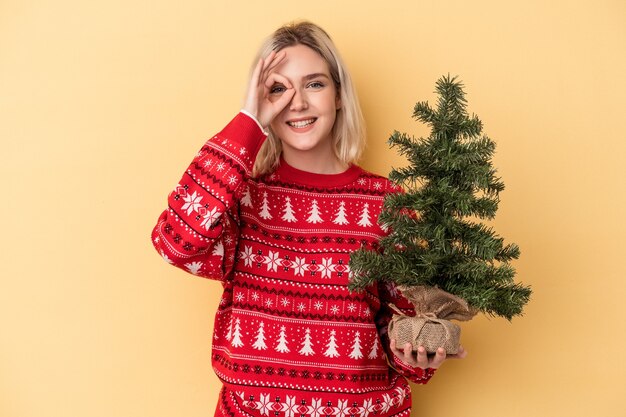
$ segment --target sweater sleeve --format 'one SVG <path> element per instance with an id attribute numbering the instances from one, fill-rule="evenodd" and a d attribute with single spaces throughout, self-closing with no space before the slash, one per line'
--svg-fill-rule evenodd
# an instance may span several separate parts
<path id="1" fill-rule="evenodd" d="M 376 316 L 376 324 L 381 340 L 382 345 L 389 361 L 390 365 L 402 375 L 411 381 L 417 384 L 426 384 L 435 373 L 435 369 L 430 368 L 424 369 L 417 367 L 413 367 L 403 361 L 392 352 L 390 346 L 390 340 L 388 334 L 388 325 L 394 313 L 389 306 L 390 302 L 407 315 L 414 315 L 415 313 L 412 304 L 404 297 L 401 294 L 393 284 L 381 281 L 378 286 L 378 290 L 381 302 L 381 307 Z"/>
<path id="2" fill-rule="evenodd" d="M 165 261 L 194 275 L 224 281 L 228 279 L 234 265 L 239 232 L 238 227 L 238 212 L 239 200 L 248 194 L 247 181 L 250 177 L 256 156 L 266 136 L 256 121 L 248 115 L 239 112 L 223 130 L 208 140 L 196 155 L 178 183 L 167 197 L 168 206 L 159 217 L 152 231 L 152 243 Z"/>

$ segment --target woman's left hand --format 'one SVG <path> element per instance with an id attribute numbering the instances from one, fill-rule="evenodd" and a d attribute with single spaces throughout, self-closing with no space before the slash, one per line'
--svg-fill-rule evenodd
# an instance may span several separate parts
<path id="1" fill-rule="evenodd" d="M 435 354 L 430 356 L 427 355 L 426 350 L 422 345 L 418 347 L 417 352 L 413 352 L 412 344 L 406 343 L 402 350 L 396 346 L 395 338 L 390 341 L 390 347 L 392 351 L 401 361 L 410 366 L 425 369 L 429 368 L 434 369 L 438 369 L 446 359 L 462 359 L 466 357 L 467 353 L 462 346 L 459 346 L 458 353 L 453 355 L 446 355 L 445 349 L 441 348 L 438 348 Z"/>

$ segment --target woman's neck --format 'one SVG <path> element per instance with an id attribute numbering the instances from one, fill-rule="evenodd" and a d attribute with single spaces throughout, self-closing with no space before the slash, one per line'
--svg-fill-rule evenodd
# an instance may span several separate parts
<path id="1" fill-rule="evenodd" d="M 286 151 L 284 148 L 282 155 L 287 164 L 299 170 L 319 174 L 338 174 L 346 171 L 349 167 L 349 165 L 342 162 L 334 155 L 321 157 L 312 152 L 308 151 L 303 152 L 297 151 Z"/>

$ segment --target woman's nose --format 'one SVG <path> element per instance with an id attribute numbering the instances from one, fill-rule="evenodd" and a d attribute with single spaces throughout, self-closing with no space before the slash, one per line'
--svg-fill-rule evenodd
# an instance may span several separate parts
<path id="1" fill-rule="evenodd" d="M 290 110 L 295 111 L 300 111 L 305 110 L 308 106 L 308 105 L 305 94 L 297 89 L 293 96 L 290 103 Z"/>

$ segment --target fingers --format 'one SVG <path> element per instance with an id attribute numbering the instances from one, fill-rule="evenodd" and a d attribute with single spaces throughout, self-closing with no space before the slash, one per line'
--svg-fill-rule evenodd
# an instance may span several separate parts
<path id="1" fill-rule="evenodd" d="M 425 364 L 427 368 L 427 363 L 426 352 L 424 348 L 420 346 L 418 350 L 417 358 L 414 354 L 413 349 L 411 343 L 406 343 L 402 349 L 399 349 L 396 344 L 396 339 L 391 339 L 390 343 L 390 347 L 394 354 L 403 362 L 413 367 L 422 367 L 420 364 L 420 359 L 422 359 L 422 364 L 425 357 L 426 359 Z M 423 350 L 422 351 L 423 357 L 420 357 L 419 349 Z"/>
<path id="2" fill-rule="evenodd" d="M 390 342 L 390 347 L 393 353 L 395 353 L 397 356 L 399 353 L 399 351 L 396 346 L 396 341 L 395 339 L 391 339 Z"/>
<path id="3" fill-rule="evenodd" d="M 417 364 L 413 357 L 412 351 L 410 343 L 406 343 L 411 351 L 407 353 L 407 349 L 406 345 L 403 349 L 399 349 L 396 344 L 396 339 L 391 339 L 390 343 L 390 347 L 393 353 L 404 362 L 413 366 Z"/>
<path id="4" fill-rule="evenodd" d="M 259 81 L 261 72 L 263 68 L 263 60 L 264 59 L 260 58 L 256 65 L 251 77 L 250 83 L 250 87 L 254 87 L 258 86 Z"/>
<path id="5" fill-rule="evenodd" d="M 390 347 L 394 353 L 398 355 L 399 357 L 403 357 L 404 355 L 404 351 L 403 349 L 399 349 L 396 344 L 396 340 L 395 339 L 391 339 L 390 342 Z"/>
<path id="6" fill-rule="evenodd" d="M 404 361 L 414 366 L 417 365 L 419 366 L 419 353 L 417 356 L 417 362 L 416 360 L 413 353 L 413 349 L 411 343 L 406 343 L 404 346 L 403 352 L 404 356 Z"/>
<path id="7" fill-rule="evenodd" d="M 266 123 L 265 125 L 270 124 L 274 117 L 278 114 L 289 104 L 295 93 L 295 91 L 288 79 L 281 75 L 276 73 L 270 73 L 266 80 L 263 87 L 264 91 L 259 102 L 259 119 L 260 123 Z M 273 85 L 279 84 L 283 87 L 276 94 L 272 93 Z"/>
<path id="8" fill-rule="evenodd" d="M 458 359 L 462 359 L 466 357 L 467 355 L 467 351 L 461 346 L 459 346 L 459 349 L 456 355 L 456 356 Z"/>
<path id="9" fill-rule="evenodd" d="M 265 59 L 261 58 L 260 61 L 260 65 L 259 78 L 255 81 L 257 81 L 256 86 L 258 87 L 262 86 L 265 82 L 268 72 L 268 68 L 270 65 L 276 54 L 276 52 L 272 51 Z"/>
<path id="10" fill-rule="evenodd" d="M 275 82 L 280 82 L 288 89 L 292 88 L 291 83 L 284 77 L 274 72 L 278 65 L 283 61 L 286 56 L 286 51 L 271 51 L 269 55 L 264 58 L 260 58 L 253 71 L 250 82 L 245 102 L 244 109 L 253 114 L 263 126 L 267 126 L 271 122 L 275 115 L 279 112 L 286 106 L 293 96 L 294 92 L 289 90 L 274 99 L 269 99 L 268 89 L 270 89 Z"/>
<path id="11" fill-rule="evenodd" d="M 264 84 L 266 88 L 270 88 L 277 82 L 282 84 L 288 89 L 292 88 L 292 85 L 287 78 L 275 72 L 270 74 L 269 75 L 266 79 Z"/>
<path id="12" fill-rule="evenodd" d="M 286 51 L 281 51 L 277 53 L 276 51 L 272 51 L 266 58 L 263 62 L 262 70 L 260 76 L 259 85 L 266 84 L 266 80 L 272 72 L 282 61 L 286 55 Z"/>
<path id="13" fill-rule="evenodd" d="M 435 369 L 439 368 L 446 358 L 446 350 L 440 347 L 437 350 L 434 357 L 430 360 L 429 366 L 430 368 Z"/>
<path id="14" fill-rule="evenodd" d="M 254 69 L 249 83 L 244 106 L 245 109 L 253 114 L 257 113 L 256 112 L 257 104 L 257 94 L 259 81 L 261 72 L 263 68 L 263 59 L 261 58 L 258 62 Z"/>
<path id="15" fill-rule="evenodd" d="M 249 85 L 249 97 L 251 93 L 258 92 L 259 88 L 263 86 L 272 70 L 283 60 L 286 55 L 287 54 L 283 51 L 277 54 L 274 50 L 264 59 L 260 58 L 252 74 Z"/>
<path id="16" fill-rule="evenodd" d="M 467 355 L 467 351 L 461 346 L 459 346 L 457 353 L 453 355 L 448 355 L 447 358 L 456 359 L 464 359 Z"/>
<path id="17" fill-rule="evenodd" d="M 396 351 L 396 341 L 395 339 L 391 339 L 390 342 L 390 347 L 392 351 Z"/>
<path id="18" fill-rule="evenodd" d="M 264 64 L 265 70 L 264 72 L 266 76 L 271 73 L 282 61 L 287 55 L 286 51 L 281 51 L 277 53 L 276 51 L 272 51 L 265 60 L 265 66 Z"/>
<path id="19" fill-rule="evenodd" d="M 416 353 L 414 353 L 411 343 L 406 343 L 402 349 L 399 349 L 394 339 L 391 339 L 390 343 L 390 347 L 393 353 L 406 364 L 424 369 L 430 368 L 435 369 L 439 368 L 444 363 L 447 358 L 453 358 L 462 359 L 468 354 L 460 345 L 457 355 L 447 355 L 445 349 L 441 347 L 437 349 L 434 355 L 429 355 L 425 348 L 423 346 L 419 346 Z"/>

